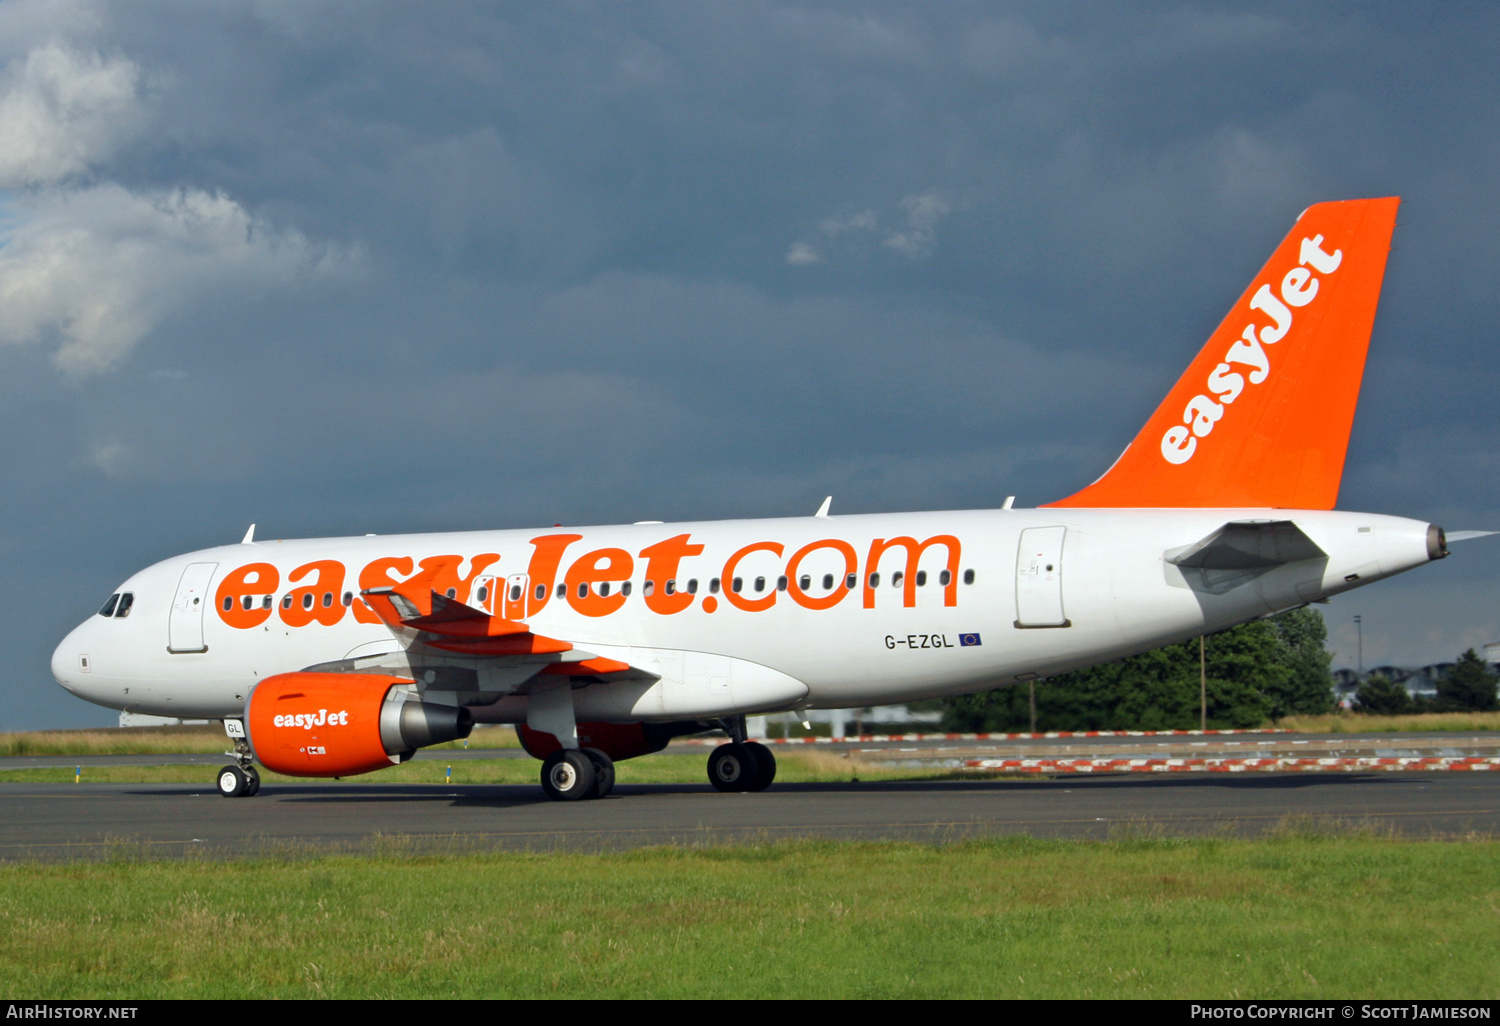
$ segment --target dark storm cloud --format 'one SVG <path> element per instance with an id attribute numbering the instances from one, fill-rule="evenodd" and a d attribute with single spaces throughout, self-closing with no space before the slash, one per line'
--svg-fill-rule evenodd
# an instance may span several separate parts
<path id="1" fill-rule="evenodd" d="M 0 250 L 1 551 L 23 641 L 8 726 L 101 720 L 46 681 L 50 646 L 125 574 L 157 557 L 237 537 L 252 519 L 265 536 L 809 512 L 831 491 L 835 512 L 1045 502 L 1092 480 L 1123 447 L 1302 208 L 1323 198 L 1405 196 L 1341 505 L 1497 527 L 1490 332 L 1497 321 L 1497 107 L 1491 57 L 1499 16 L 1490 6 L 1126 5 L 631 5 L 169 4 L 116 7 L 17 3 L 0 10 L 0 124 L 20 126 L 0 142 L 8 241 Z M 1366 605 L 1366 644 L 1415 662 L 1500 636 L 1492 556 L 1476 541 L 1447 563 L 1338 601 L 1331 623 Z"/>

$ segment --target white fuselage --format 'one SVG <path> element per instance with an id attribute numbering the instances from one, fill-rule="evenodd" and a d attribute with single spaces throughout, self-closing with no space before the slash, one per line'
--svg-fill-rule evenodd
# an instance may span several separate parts
<path id="1" fill-rule="evenodd" d="M 51 666 L 58 683 L 80 697 L 112 708 L 188 718 L 237 716 L 256 682 L 274 674 L 401 651 L 392 631 L 362 607 L 360 588 L 409 578 L 425 562 L 446 567 L 458 597 L 591 654 L 621 660 L 663 678 L 653 697 L 598 681 L 575 691 L 580 716 L 622 720 L 805 707 L 854 707 L 960 694 L 1095 664 L 1298 606 L 1414 567 L 1431 559 L 1426 522 L 1361 513 L 1249 509 L 1012 509 L 272 541 L 209 548 L 154 564 L 119 585 L 134 598 L 128 617 L 91 616 L 58 645 Z M 1180 569 L 1167 559 L 1232 521 L 1290 520 L 1327 555 L 1238 576 Z M 455 691 L 447 701 L 471 705 L 480 720 L 525 720 L 524 704 L 507 699 L 535 669 L 487 675 L 481 659 L 453 657 L 454 666 L 478 667 L 481 693 Z M 766 669 L 756 685 L 729 689 L 730 667 Z M 537 554 L 549 544 L 558 554 L 551 569 Z M 232 578 L 250 563 L 274 568 Z M 536 538 L 577 537 L 537 546 Z"/>

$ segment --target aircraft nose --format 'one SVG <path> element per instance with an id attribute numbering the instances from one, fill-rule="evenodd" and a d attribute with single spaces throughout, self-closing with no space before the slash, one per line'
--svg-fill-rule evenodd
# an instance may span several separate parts
<path id="1" fill-rule="evenodd" d="M 83 689 L 81 679 L 89 670 L 89 655 L 84 637 L 86 624 L 81 624 L 68 634 L 54 651 L 51 661 L 51 671 L 58 684 L 74 694 L 80 694 Z"/>

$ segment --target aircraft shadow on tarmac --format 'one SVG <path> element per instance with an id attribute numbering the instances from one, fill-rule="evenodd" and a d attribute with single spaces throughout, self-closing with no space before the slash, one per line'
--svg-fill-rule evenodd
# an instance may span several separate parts
<path id="1" fill-rule="evenodd" d="M 938 792 L 1038 793 L 1038 797 L 1059 789 L 1074 791 L 1132 789 L 1223 789 L 1265 791 L 1289 791 L 1320 787 L 1350 788 L 1377 785 L 1411 785 L 1420 783 L 1420 775 L 1348 773 L 1340 774 L 1293 774 L 1189 776 L 1183 775 L 1126 775 L 1052 778 L 1047 780 L 897 781 L 790 783 L 777 785 L 763 794 L 883 794 L 908 796 Z M 257 799 L 303 804 L 396 804 L 418 802 L 445 802 L 458 806 L 513 807 L 552 804 L 535 784 L 408 784 L 384 785 L 267 784 Z M 707 783 L 646 784 L 618 784 L 610 798 L 680 795 L 708 795 L 714 793 Z M 149 791 L 152 796 L 202 794 L 201 787 Z M 749 794 L 738 797 L 754 801 L 757 795 Z M 727 794 L 723 798 L 731 800 L 738 796 Z"/>

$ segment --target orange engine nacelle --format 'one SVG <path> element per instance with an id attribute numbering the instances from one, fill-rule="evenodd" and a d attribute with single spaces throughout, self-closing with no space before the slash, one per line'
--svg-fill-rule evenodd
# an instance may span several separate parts
<path id="1" fill-rule="evenodd" d="M 469 736 L 473 716 L 464 708 L 422 702 L 411 680 L 381 675 L 295 672 L 267 677 L 254 688 L 246 705 L 245 723 L 253 751 L 261 763 L 273 771 L 295 776 L 330 777 L 360 774 L 405 761 L 417 748 Z"/>

